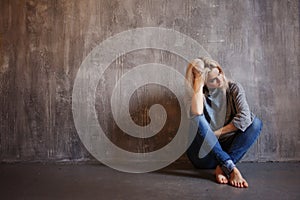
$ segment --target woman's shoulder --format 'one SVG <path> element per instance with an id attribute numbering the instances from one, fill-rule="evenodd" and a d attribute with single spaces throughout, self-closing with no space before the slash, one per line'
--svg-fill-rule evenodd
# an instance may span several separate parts
<path id="1" fill-rule="evenodd" d="M 244 90 L 242 86 L 239 82 L 233 80 L 229 80 L 231 81 L 228 81 L 228 86 L 229 92 L 233 93 L 237 93 L 244 92 Z"/>

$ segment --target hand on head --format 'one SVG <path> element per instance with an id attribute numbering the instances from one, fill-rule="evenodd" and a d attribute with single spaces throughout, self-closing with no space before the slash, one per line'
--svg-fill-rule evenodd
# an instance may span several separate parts
<path id="1" fill-rule="evenodd" d="M 194 78 L 194 86 L 197 82 L 197 85 L 202 86 L 204 85 L 204 80 L 203 80 L 201 72 L 199 71 L 195 68 L 193 68 L 192 71 Z"/>
<path id="2" fill-rule="evenodd" d="M 201 78 L 201 74 L 194 66 L 192 70 L 192 71 L 194 78 L 194 79 L 199 78 Z"/>

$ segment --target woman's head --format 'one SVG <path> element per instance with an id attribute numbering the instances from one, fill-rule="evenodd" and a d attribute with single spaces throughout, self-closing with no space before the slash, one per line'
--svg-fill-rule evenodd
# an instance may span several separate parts
<path id="1" fill-rule="evenodd" d="M 218 88 L 222 88 L 226 89 L 228 87 L 228 83 L 224 73 L 218 62 L 215 61 L 210 58 L 206 57 L 203 57 L 192 60 L 189 64 L 186 73 L 186 78 L 192 87 L 193 85 L 194 79 L 196 74 L 199 73 L 204 81 L 205 85 L 208 89 Z"/>

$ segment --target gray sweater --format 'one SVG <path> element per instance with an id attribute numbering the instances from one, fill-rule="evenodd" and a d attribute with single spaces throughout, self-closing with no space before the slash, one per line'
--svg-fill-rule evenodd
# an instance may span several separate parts
<path id="1" fill-rule="evenodd" d="M 204 106 L 204 114 L 212 129 L 214 131 L 232 122 L 235 127 L 244 132 L 251 124 L 253 122 L 255 115 L 250 111 L 249 106 L 247 102 L 245 92 L 243 88 L 239 83 L 231 81 L 227 90 L 225 91 L 221 89 L 215 89 L 211 90 L 205 95 Z M 234 134 L 234 132 L 222 135 L 220 139 L 224 139 Z M 190 117 L 194 117 L 190 111 L 190 103 L 188 109 L 188 114 Z"/>

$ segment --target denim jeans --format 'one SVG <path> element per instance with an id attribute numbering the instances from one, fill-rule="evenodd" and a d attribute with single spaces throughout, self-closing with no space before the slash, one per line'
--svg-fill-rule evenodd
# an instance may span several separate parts
<path id="1" fill-rule="evenodd" d="M 193 118 L 191 122 L 191 126 L 194 126 L 194 129 L 198 131 L 191 145 L 187 151 L 187 155 L 192 163 L 196 168 L 205 169 L 212 169 L 218 165 L 227 167 L 228 161 L 235 163 L 234 164 L 238 162 L 257 139 L 260 133 L 262 128 L 262 124 L 261 120 L 255 117 L 251 125 L 243 132 L 239 130 L 232 136 L 225 141 L 224 142 L 220 142 L 213 132 L 203 114 Z M 195 126 L 198 126 L 198 128 L 196 129 Z"/>

